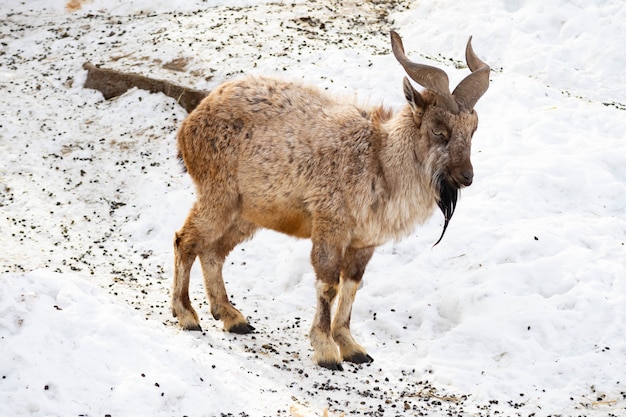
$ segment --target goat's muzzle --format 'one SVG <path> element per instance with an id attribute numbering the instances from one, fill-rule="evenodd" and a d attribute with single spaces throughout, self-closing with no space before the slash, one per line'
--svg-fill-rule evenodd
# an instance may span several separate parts
<path id="1" fill-rule="evenodd" d="M 462 171 L 459 178 L 460 181 L 459 181 L 462 186 L 469 186 L 472 184 L 474 175 L 472 169 L 468 169 Z"/>
<path id="2" fill-rule="evenodd" d="M 461 188 L 469 186 L 473 183 L 474 172 L 473 171 L 473 167 L 470 161 L 466 161 L 466 162 L 452 167 L 448 173 L 448 182 L 451 184 L 449 185 L 457 188 Z"/>

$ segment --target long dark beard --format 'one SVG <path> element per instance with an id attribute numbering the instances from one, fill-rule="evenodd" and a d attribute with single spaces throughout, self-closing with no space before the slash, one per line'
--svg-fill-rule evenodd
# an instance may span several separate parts
<path id="1" fill-rule="evenodd" d="M 440 243 L 443 237 L 454 212 L 459 194 L 459 189 L 451 185 L 444 179 L 440 179 L 439 184 L 439 199 L 437 203 L 444 216 L 445 220 L 442 233 L 440 237 L 433 247 Z"/>

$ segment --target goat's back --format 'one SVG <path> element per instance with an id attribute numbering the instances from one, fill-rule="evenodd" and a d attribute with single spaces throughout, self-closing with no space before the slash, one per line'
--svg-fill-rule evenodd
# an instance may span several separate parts
<path id="1" fill-rule="evenodd" d="M 249 77 L 241 80 L 224 83 L 211 93 L 184 122 L 178 137 L 178 146 L 188 171 L 198 187 L 199 194 L 207 194 L 209 198 L 224 198 L 224 194 L 232 195 L 242 213 L 252 222 L 293 235 L 309 237 L 312 213 L 326 212 L 337 217 L 359 193 L 359 187 L 369 196 L 379 170 L 377 154 L 381 139 L 373 119 L 380 116 L 380 112 L 371 113 L 352 104 L 336 101 L 313 88 L 273 79 Z M 344 195 L 347 189 L 350 193 L 349 199 Z"/>

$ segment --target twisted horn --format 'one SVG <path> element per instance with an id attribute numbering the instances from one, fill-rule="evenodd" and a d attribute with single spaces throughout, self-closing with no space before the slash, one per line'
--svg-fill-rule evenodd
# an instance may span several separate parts
<path id="1" fill-rule="evenodd" d="M 466 48 L 466 61 L 469 68 L 472 72 L 459 83 L 452 95 L 462 110 L 469 111 L 473 109 L 476 103 L 489 87 L 489 81 L 490 67 L 475 54 L 471 44 L 472 37 L 470 35 Z"/>
<path id="2" fill-rule="evenodd" d="M 454 113 L 458 113 L 459 109 L 458 104 L 450 93 L 449 86 L 449 80 L 447 74 L 442 70 L 438 68 L 426 65 L 414 63 L 407 58 L 405 54 L 401 37 L 394 31 L 390 31 L 391 37 L 392 50 L 396 59 L 403 67 L 408 75 L 416 82 L 426 88 L 434 92 L 442 99 L 443 103 L 448 109 Z"/>

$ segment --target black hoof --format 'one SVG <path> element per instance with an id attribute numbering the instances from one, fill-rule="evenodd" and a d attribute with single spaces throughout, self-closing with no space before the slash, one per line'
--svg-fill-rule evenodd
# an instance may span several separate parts
<path id="1" fill-rule="evenodd" d="M 189 326 L 184 328 L 184 330 L 191 331 L 198 331 L 202 332 L 202 329 L 200 325 L 198 324 L 196 325 Z"/>
<path id="2" fill-rule="evenodd" d="M 322 362 L 318 363 L 318 365 L 324 368 L 335 371 L 343 371 L 343 367 L 342 367 L 341 363 L 335 362 Z"/>
<path id="3" fill-rule="evenodd" d="M 227 330 L 231 333 L 240 334 L 248 334 L 254 332 L 255 328 L 247 323 L 242 323 L 234 326 Z"/>
<path id="4" fill-rule="evenodd" d="M 374 361 L 374 359 L 369 355 L 365 353 L 356 353 L 348 357 L 345 357 L 344 360 L 345 361 L 357 364 L 370 363 Z"/>

